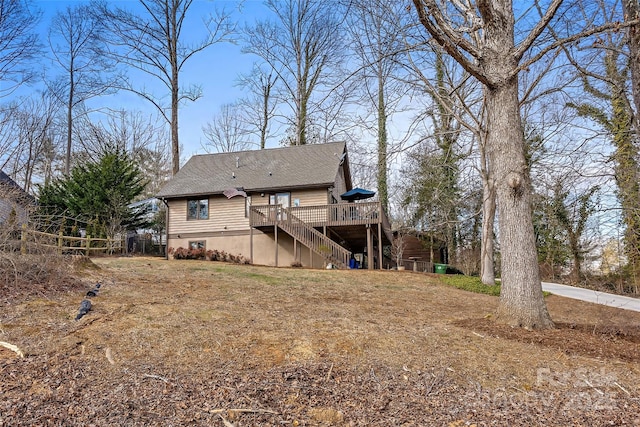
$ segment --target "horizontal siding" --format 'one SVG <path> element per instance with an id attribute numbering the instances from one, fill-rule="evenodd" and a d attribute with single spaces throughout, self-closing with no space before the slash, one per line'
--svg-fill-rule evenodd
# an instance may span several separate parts
<path id="1" fill-rule="evenodd" d="M 291 193 L 291 204 L 293 207 L 295 198 L 300 200 L 300 206 L 311 206 L 324 205 L 328 204 L 328 194 L 327 189 L 315 189 L 313 190 L 309 190 L 295 191 Z"/>
<path id="2" fill-rule="evenodd" d="M 219 197 L 209 197 L 209 220 L 187 220 L 187 199 L 174 199 L 169 201 L 169 234 L 175 234 L 185 233 L 216 232 L 226 230 L 249 230 L 249 223 L 248 219 L 244 217 L 245 209 L 245 199 L 242 197 L 236 197 L 229 199 L 223 196 Z"/>
<path id="3" fill-rule="evenodd" d="M 238 196 L 228 199 L 223 196 L 210 198 L 209 213 L 210 217 L 209 221 L 213 223 L 215 230 L 225 229 L 232 230 L 240 230 L 249 229 L 249 219 L 245 217 L 245 198 Z"/>

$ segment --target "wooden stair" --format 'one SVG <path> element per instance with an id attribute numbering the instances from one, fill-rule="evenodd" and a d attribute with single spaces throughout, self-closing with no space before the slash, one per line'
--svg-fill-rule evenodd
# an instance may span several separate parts
<path id="1" fill-rule="evenodd" d="M 309 248 L 315 253 L 321 256 L 326 262 L 330 263 L 339 268 L 348 268 L 348 264 L 352 253 L 334 241 L 292 214 L 290 209 L 283 207 L 279 209 L 277 223 L 278 227 Z"/>

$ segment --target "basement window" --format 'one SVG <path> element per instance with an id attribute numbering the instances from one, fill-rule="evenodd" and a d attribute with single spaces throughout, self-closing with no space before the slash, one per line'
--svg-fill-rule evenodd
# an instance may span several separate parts
<path id="1" fill-rule="evenodd" d="M 205 249 L 206 247 L 206 242 L 204 241 L 188 241 L 189 249 L 195 250 L 193 249 Z"/>

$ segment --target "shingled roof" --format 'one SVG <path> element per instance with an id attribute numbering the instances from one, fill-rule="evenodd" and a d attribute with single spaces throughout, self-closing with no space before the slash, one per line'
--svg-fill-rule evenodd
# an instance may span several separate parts
<path id="1" fill-rule="evenodd" d="M 0 184 L 8 185 L 9 186 L 18 189 L 20 188 L 17 183 L 1 170 L 0 171 Z"/>
<path id="2" fill-rule="evenodd" d="M 270 149 L 201 155 L 194 155 L 165 186 L 156 195 L 160 198 L 170 198 L 219 194 L 228 189 L 242 187 L 246 192 L 271 191 L 282 189 L 329 187 L 335 182 L 340 166 L 346 155 L 346 144 L 342 142 L 335 143 L 317 144 Z M 349 185 L 350 176 L 346 177 Z"/>
<path id="3" fill-rule="evenodd" d="M 18 184 L 5 173 L 0 169 L 0 187 L 4 187 L 4 188 L 9 190 L 9 192 L 5 191 L 0 194 L 0 196 L 5 197 L 12 195 L 9 198 L 21 201 L 25 204 L 34 202 L 35 198 L 29 194 L 24 191 Z"/>

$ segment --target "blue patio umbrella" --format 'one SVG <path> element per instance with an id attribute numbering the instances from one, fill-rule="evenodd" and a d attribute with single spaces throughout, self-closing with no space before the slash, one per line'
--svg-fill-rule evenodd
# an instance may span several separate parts
<path id="1" fill-rule="evenodd" d="M 344 193 L 340 197 L 344 200 L 351 201 L 367 199 L 371 198 L 375 196 L 375 192 L 368 190 L 356 187 L 349 191 Z"/>

